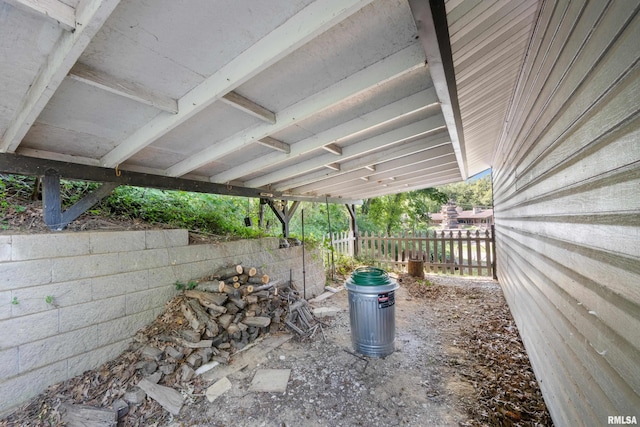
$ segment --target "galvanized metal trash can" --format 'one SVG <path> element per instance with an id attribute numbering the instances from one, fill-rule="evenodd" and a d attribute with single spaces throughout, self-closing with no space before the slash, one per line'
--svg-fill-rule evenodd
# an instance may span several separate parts
<path id="1" fill-rule="evenodd" d="M 352 343 L 355 351 L 367 356 L 378 357 L 386 356 L 394 352 L 395 330 L 395 292 L 399 287 L 398 283 L 389 277 L 384 270 L 373 267 L 360 267 L 355 270 L 345 284 L 348 294 Z"/>

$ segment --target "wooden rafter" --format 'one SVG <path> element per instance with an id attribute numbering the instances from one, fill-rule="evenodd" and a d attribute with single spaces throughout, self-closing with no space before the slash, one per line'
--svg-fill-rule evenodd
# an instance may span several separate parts
<path id="1" fill-rule="evenodd" d="M 270 125 L 257 126 L 248 131 L 242 131 L 197 153 L 169 168 L 166 172 L 168 176 L 180 176 L 244 147 L 307 118 L 329 107 L 337 104 L 372 87 L 396 78 L 424 65 L 423 59 L 424 55 L 420 48 L 412 46 L 386 58 L 299 102 L 278 113 L 277 123 Z"/>
<path id="2" fill-rule="evenodd" d="M 254 44 L 192 90 L 178 101 L 179 113 L 171 116 L 159 115 L 125 139 L 119 143 L 117 147 L 102 157 L 101 162 L 104 166 L 112 167 L 121 163 L 153 142 L 192 117 L 231 91 L 320 34 L 353 14 L 373 0 L 317 0 L 308 6 Z M 183 172 L 171 175 L 179 176 L 197 168 L 197 166 Z"/>
<path id="3" fill-rule="evenodd" d="M 76 10 L 72 7 L 58 0 L 3 0 L 7 3 L 15 7 L 28 12 L 37 14 L 57 23 L 64 29 L 68 31 L 76 31 Z"/>
<path id="4" fill-rule="evenodd" d="M 298 142 L 291 147 L 290 155 L 279 153 L 274 153 L 261 157 L 261 167 L 271 167 L 279 164 L 295 156 L 299 156 L 322 147 L 335 141 L 348 137 L 357 133 L 383 125 L 406 116 L 431 107 L 438 101 L 435 92 L 432 88 L 420 92 L 387 105 L 362 116 L 351 120 L 335 127 Z M 252 163 L 245 163 L 211 177 L 212 182 L 224 183 L 241 177 L 256 170 Z"/>
<path id="5" fill-rule="evenodd" d="M 130 82 L 115 78 L 108 74 L 92 68 L 81 63 L 76 63 L 69 72 L 69 78 L 126 98 L 131 99 L 140 103 L 155 107 L 161 110 L 174 114 L 178 114 L 178 107 L 177 100 L 165 95 L 155 93 L 134 82 Z"/>
<path id="6" fill-rule="evenodd" d="M 80 3 L 76 11 L 77 29 L 73 32 L 63 33 L 47 59 L 45 64 L 37 75 L 20 108 L 9 125 L 0 143 L 0 152 L 14 152 L 35 121 L 86 47 L 121 0 L 87 0 Z"/>
<path id="7" fill-rule="evenodd" d="M 378 149 L 405 141 L 414 138 L 425 136 L 430 133 L 435 132 L 445 126 L 442 116 L 436 115 L 431 117 L 351 145 L 344 148 L 341 159 L 347 159 Z M 259 187 L 284 180 L 294 176 L 302 174 L 335 162 L 336 156 L 330 153 L 327 153 L 285 168 L 275 171 L 245 182 L 245 185 Z"/>
<path id="8" fill-rule="evenodd" d="M 257 141 L 260 145 L 266 146 L 275 150 L 279 152 L 287 154 L 291 152 L 291 147 L 290 145 L 270 137 L 266 137 Z"/>
<path id="9" fill-rule="evenodd" d="M 233 107 L 268 123 L 275 124 L 276 122 L 276 116 L 273 112 L 249 99 L 233 91 L 231 91 L 223 96 L 220 100 Z"/>

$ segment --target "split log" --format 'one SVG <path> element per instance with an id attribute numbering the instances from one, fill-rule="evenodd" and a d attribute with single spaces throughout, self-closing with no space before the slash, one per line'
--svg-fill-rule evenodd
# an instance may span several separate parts
<path id="1" fill-rule="evenodd" d="M 62 415 L 61 420 L 65 425 L 73 427 L 85 426 L 108 427 L 115 427 L 117 424 L 117 411 L 89 406 L 63 403 L 61 406 L 64 411 L 64 415 Z"/>
<path id="2" fill-rule="evenodd" d="M 274 287 L 278 288 L 282 287 L 286 287 L 286 282 L 282 280 L 277 280 L 279 281 L 275 281 L 264 284 L 260 286 L 256 286 L 253 288 L 253 292 L 258 292 L 258 291 L 270 289 Z"/>
<path id="3" fill-rule="evenodd" d="M 199 321 L 204 324 L 209 331 L 212 337 L 218 335 L 219 329 L 217 323 L 213 320 L 203 308 L 194 300 L 190 300 L 189 303 L 190 308 L 194 311 Z"/>
<path id="4" fill-rule="evenodd" d="M 174 389 L 167 387 L 155 384 L 143 378 L 138 384 L 138 387 L 145 391 L 147 395 L 158 402 L 162 407 L 173 415 L 178 415 L 184 403 L 184 399 L 181 393 Z"/>
<path id="5" fill-rule="evenodd" d="M 226 330 L 232 322 L 233 316 L 229 314 L 227 314 L 220 316 L 218 319 L 218 323 Z"/>
<path id="6" fill-rule="evenodd" d="M 418 277 L 416 278 L 424 279 L 424 261 L 420 259 L 409 259 L 408 264 L 408 274 L 413 277 Z"/>
<path id="7" fill-rule="evenodd" d="M 184 304 L 181 304 L 181 310 L 186 319 L 194 330 L 200 330 L 201 326 L 202 326 L 196 315 L 192 310 L 191 308 Z"/>
<path id="8" fill-rule="evenodd" d="M 216 282 L 215 287 L 216 292 L 206 292 L 198 290 L 185 290 L 184 293 L 186 297 L 190 298 L 194 298 L 198 300 L 201 305 L 211 309 L 215 311 L 218 311 L 225 308 L 221 306 L 227 301 L 227 294 L 221 293 L 218 292 L 219 286 L 219 282 Z M 220 312 L 224 314 L 225 310 Z"/>
<path id="9" fill-rule="evenodd" d="M 235 265 L 229 267 L 223 268 L 215 272 L 211 277 L 223 280 L 243 273 L 243 267 L 240 265 Z"/>
<path id="10" fill-rule="evenodd" d="M 269 282 L 269 276 L 266 274 L 262 274 L 264 275 L 249 277 L 248 282 L 248 283 L 255 284 L 265 284 Z"/>
<path id="11" fill-rule="evenodd" d="M 237 276 L 238 278 L 238 282 L 240 282 L 242 284 L 246 284 L 249 278 L 248 274 L 241 274 Z"/>
<path id="12" fill-rule="evenodd" d="M 211 347 L 213 342 L 212 340 L 201 340 L 197 342 L 190 342 L 182 338 L 177 337 L 169 335 L 157 335 L 158 340 L 168 342 L 172 342 L 182 347 L 194 349 Z"/>
<path id="13" fill-rule="evenodd" d="M 248 317 L 243 320 L 244 324 L 248 326 L 263 327 L 267 327 L 271 323 L 271 319 L 268 317 Z"/>
<path id="14" fill-rule="evenodd" d="M 231 302 L 237 307 L 242 310 L 243 309 L 244 309 L 246 305 L 246 301 L 242 300 L 244 299 L 234 297 L 230 297 L 229 300 Z"/>

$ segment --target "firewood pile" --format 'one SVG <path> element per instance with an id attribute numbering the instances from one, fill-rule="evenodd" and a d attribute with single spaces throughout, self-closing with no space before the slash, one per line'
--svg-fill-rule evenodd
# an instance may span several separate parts
<path id="1" fill-rule="evenodd" d="M 282 280 L 272 281 L 266 273 L 254 268 L 246 269 L 238 265 L 219 270 L 215 274 L 189 284 L 184 291 L 167 303 L 165 311 L 151 324 L 137 332 L 129 349 L 118 357 L 95 370 L 51 387 L 47 392 L 14 414 L 17 423 L 29 420 L 31 415 L 42 417 L 45 413 L 49 419 L 65 424 L 78 422 L 90 425 L 140 425 L 141 420 L 162 417 L 163 410 L 174 415 L 178 414 L 183 405 L 193 401 L 210 385 L 199 376 L 221 365 L 230 364 L 233 354 L 249 346 L 263 334 L 290 331 L 302 339 L 313 337 L 323 324 L 312 315 L 305 301 L 292 283 Z"/>

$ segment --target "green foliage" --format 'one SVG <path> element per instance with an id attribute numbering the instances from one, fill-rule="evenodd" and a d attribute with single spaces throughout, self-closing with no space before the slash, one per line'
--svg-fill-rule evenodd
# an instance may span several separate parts
<path id="1" fill-rule="evenodd" d="M 11 304 L 16 305 L 18 305 L 19 304 L 18 297 L 14 296 L 11 301 Z"/>
<path id="2" fill-rule="evenodd" d="M 196 288 L 198 284 L 196 281 L 190 281 L 186 284 L 182 282 L 178 281 L 176 281 L 174 285 L 176 290 L 180 291 L 181 290 L 192 290 Z"/>
<path id="3" fill-rule="evenodd" d="M 470 209 L 475 206 L 489 207 L 492 206 L 492 185 L 490 175 L 470 182 L 462 182 L 443 185 L 439 189 L 442 193 L 446 194 L 448 199 L 453 199 L 457 205 L 466 209 Z"/>
<path id="4" fill-rule="evenodd" d="M 406 199 L 406 193 L 398 193 L 398 194 L 382 196 L 372 199 L 369 206 L 369 216 L 378 227 L 386 231 L 387 235 L 391 234 L 391 232 L 398 229 L 402 223 L 402 216 L 405 211 L 404 207 L 404 203 Z"/>
<path id="5" fill-rule="evenodd" d="M 45 302 L 48 304 L 52 304 L 54 299 L 54 297 L 50 295 L 46 295 L 48 296 L 45 296 Z"/>

